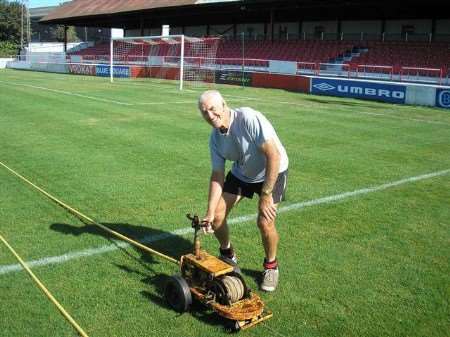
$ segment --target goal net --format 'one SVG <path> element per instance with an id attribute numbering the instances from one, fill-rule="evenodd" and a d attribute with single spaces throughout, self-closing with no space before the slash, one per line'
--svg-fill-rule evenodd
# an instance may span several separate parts
<path id="1" fill-rule="evenodd" d="M 186 85 L 197 86 L 201 84 L 215 82 L 216 54 L 220 38 L 200 38 L 181 35 L 171 35 L 169 36 L 159 36 L 116 38 L 111 39 L 109 72 L 111 81 L 117 78 L 127 77 L 137 79 L 151 79 L 155 81 L 172 83 L 176 82 L 181 90 Z"/>

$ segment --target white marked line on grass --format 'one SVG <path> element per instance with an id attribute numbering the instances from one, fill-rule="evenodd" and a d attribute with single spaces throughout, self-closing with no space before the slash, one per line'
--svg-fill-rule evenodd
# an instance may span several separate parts
<path id="1" fill-rule="evenodd" d="M 80 94 L 61 90 L 26 84 L 0 80 L 0 83 L 27 87 L 73 96 L 89 99 L 102 102 L 128 106 L 155 105 L 185 104 L 196 104 L 198 101 L 186 101 L 164 102 L 152 102 L 130 103 L 114 100 Z M 409 121 L 430 124 L 443 125 L 450 126 L 450 123 L 442 122 L 441 121 L 427 120 L 415 118 L 406 118 L 383 113 L 375 113 L 369 112 L 357 111 L 353 113 L 385 117 L 393 119 Z M 286 101 L 267 101 L 252 97 L 229 95 L 222 95 L 227 98 L 251 101 L 256 101 L 257 103 L 270 104 L 281 104 L 297 106 L 302 106 L 305 104 Z M 195 92 L 196 91 L 185 89 L 185 91 Z M 126 83 L 129 84 L 137 84 L 133 83 Z"/>
<path id="2" fill-rule="evenodd" d="M 432 124 L 445 125 L 450 126 L 450 123 L 438 121 L 421 119 L 417 118 L 407 118 L 384 113 L 367 112 L 361 111 L 352 111 L 351 113 L 363 114 L 367 115 L 380 116 L 400 120 L 410 121 L 415 122 Z M 257 103 L 268 104 L 280 104 L 296 106 L 304 106 L 304 104 L 295 102 L 283 101 L 278 101 L 274 100 L 272 101 L 262 100 L 257 98 L 241 96 L 223 95 L 225 97 L 229 97 L 238 99 L 242 99 L 252 101 L 256 101 Z M 321 113 L 327 113 L 326 111 Z M 320 111 L 315 111 L 318 112 Z"/>
<path id="3" fill-rule="evenodd" d="M 61 94 L 79 97 L 98 101 L 116 104 L 130 106 L 135 104 L 113 100 L 90 96 L 61 90 L 48 88 L 40 86 L 38 86 L 27 84 L 18 83 L 7 81 L 0 81 L 0 83 L 2 83 L 10 85 L 20 86 L 43 90 Z"/>
<path id="4" fill-rule="evenodd" d="M 377 116 L 394 119 L 407 121 L 414 122 L 429 124 L 434 124 L 450 126 L 450 123 L 442 122 L 441 121 L 429 120 L 414 118 L 407 118 L 386 113 L 365 112 L 363 111 L 352 111 L 351 114 L 355 113 L 358 114 Z M 293 103 L 287 102 L 280 102 L 278 103 L 285 104 L 291 104 Z M 320 112 L 323 113 L 328 113 L 326 112 Z"/>
<path id="5" fill-rule="evenodd" d="M 395 119 L 412 121 L 424 123 L 435 124 L 446 125 L 450 126 L 450 123 L 443 122 L 439 121 L 429 120 L 414 118 L 405 118 L 388 114 L 379 113 L 369 112 L 359 111 L 356 113 L 362 114 L 378 116 L 381 116 Z"/>
<path id="6" fill-rule="evenodd" d="M 83 257 L 87 257 L 101 254 L 117 250 L 120 248 L 127 248 L 132 246 L 124 241 L 117 240 L 113 240 L 114 244 L 102 246 L 102 247 L 87 249 L 80 251 L 73 252 L 57 256 L 42 258 L 37 260 L 33 260 L 26 263 L 30 268 L 35 267 L 44 266 L 52 264 L 58 264 Z M 192 227 L 186 227 L 174 231 L 146 237 L 139 241 L 142 243 L 149 243 L 166 239 L 175 236 L 184 235 L 193 232 Z M 0 266 L 0 275 L 22 270 L 21 264 L 14 264 L 12 265 L 6 265 Z"/>
<path id="7" fill-rule="evenodd" d="M 158 102 L 145 102 L 135 103 L 132 105 L 163 105 L 182 104 L 189 104 L 196 105 L 198 102 L 198 100 L 192 100 L 188 101 L 176 101 Z M 233 99 L 232 99 L 233 101 L 235 100 Z M 230 99 L 229 101 L 231 101 Z"/>
<path id="8" fill-rule="evenodd" d="M 136 103 L 133 105 L 164 105 L 181 104 L 196 104 L 197 102 L 193 100 L 189 101 L 182 101 L 164 102 L 148 102 Z"/>
<path id="9" fill-rule="evenodd" d="M 28 87 L 30 88 L 43 90 L 60 94 L 74 96 L 97 101 L 115 104 L 127 106 L 155 105 L 162 105 L 185 104 L 190 104 L 194 105 L 197 104 L 197 100 L 183 101 L 164 101 L 146 102 L 130 103 L 114 100 L 97 97 L 67 91 L 39 86 L 28 84 L 19 83 L 7 81 L 1 81 L 0 79 L 0 83 L 18 86 Z"/>
<path id="10" fill-rule="evenodd" d="M 225 94 L 221 96 L 223 96 L 223 97 L 228 98 L 239 99 L 246 100 L 250 100 L 261 101 L 257 98 L 243 96 L 229 95 Z M 296 102 L 295 104 L 297 104 Z"/>
<path id="11" fill-rule="evenodd" d="M 449 174 L 450 169 L 448 169 L 427 174 L 411 177 L 380 185 L 342 193 L 325 197 L 293 204 L 279 208 L 278 213 L 282 213 L 301 209 L 312 206 L 323 204 L 328 204 L 352 197 L 385 190 L 393 187 L 428 179 Z M 115 244 L 107 245 L 101 247 L 68 253 L 63 255 L 43 258 L 36 260 L 28 261 L 27 264 L 30 267 L 46 266 L 52 264 L 58 264 L 83 257 L 87 257 L 117 250 L 117 249 L 130 247 L 130 244 L 117 240 Z M 184 235 L 192 232 L 192 227 L 186 227 L 169 232 L 143 238 L 140 242 L 145 243 L 149 243 L 169 238 L 178 235 Z M 14 264 L 10 265 L 0 265 L 0 275 L 21 271 L 23 267 L 19 264 Z M 227 223 L 234 224 L 255 220 L 258 214 L 251 214 L 230 219 Z"/>
<path id="12" fill-rule="evenodd" d="M 135 86 L 146 87 L 148 88 L 149 86 L 154 87 L 160 88 L 163 86 L 167 86 L 171 88 L 169 92 L 172 93 L 179 93 L 188 92 L 197 93 L 200 91 L 196 91 L 192 89 L 187 89 L 185 86 L 182 91 L 176 88 L 177 85 L 173 83 L 161 82 L 163 83 L 154 82 L 151 78 L 147 83 L 146 81 L 124 80 L 120 79 L 122 80 L 117 80 L 111 85 L 130 85 Z M 198 89 L 201 90 L 203 89 Z"/>

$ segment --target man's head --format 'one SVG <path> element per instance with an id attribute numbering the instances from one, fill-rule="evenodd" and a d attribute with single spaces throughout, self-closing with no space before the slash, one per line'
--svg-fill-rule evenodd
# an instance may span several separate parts
<path id="1" fill-rule="evenodd" d="M 219 128 L 224 127 L 228 128 L 230 116 L 228 107 L 222 96 L 218 91 L 214 90 L 208 90 L 203 93 L 200 97 L 198 102 L 198 106 L 201 113 L 203 117 L 209 124 L 215 128 Z"/>

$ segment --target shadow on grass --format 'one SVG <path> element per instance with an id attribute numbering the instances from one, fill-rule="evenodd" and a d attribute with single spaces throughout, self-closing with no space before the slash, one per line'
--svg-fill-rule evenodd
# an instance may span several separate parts
<path id="1" fill-rule="evenodd" d="M 210 326 L 217 326 L 226 328 L 227 320 L 221 317 L 213 311 L 194 299 L 187 313 L 177 313 L 169 306 L 164 298 L 164 291 L 165 285 L 171 276 L 164 274 L 158 274 L 160 275 L 150 276 L 142 280 L 144 283 L 153 285 L 153 291 L 141 291 L 141 295 L 162 308 L 172 311 L 174 315 L 179 316 L 186 314 L 190 314 L 194 318 Z"/>
<path id="2" fill-rule="evenodd" d="M 253 279 L 256 284 L 260 284 L 262 276 L 262 274 L 261 270 L 257 270 L 242 268 L 241 271 L 244 275 Z"/>
<path id="3" fill-rule="evenodd" d="M 100 224 L 127 237 L 145 245 L 152 249 L 174 258 L 178 260 L 180 256 L 192 251 L 192 241 L 162 230 L 156 229 L 141 225 L 136 225 L 125 223 L 102 223 Z M 64 234 L 77 236 L 85 234 L 97 235 L 105 238 L 124 252 L 127 252 L 119 242 L 125 242 L 117 238 L 112 234 L 93 224 L 86 224 L 82 227 L 74 225 L 59 223 L 54 223 L 49 227 L 53 230 Z M 144 251 L 137 247 L 132 247 L 137 251 L 142 254 L 141 260 L 146 263 L 156 263 L 163 260 L 158 257 Z"/>
<path id="4" fill-rule="evenodd" d="M 80 236 L 85 234 L 102 236 L 115 245 L 126 255 L 142 266 L 142 269 L 133 268 L 128 265 L 113 263 L 118 269 L 130 274 L 136 274 L 142 277 L 140 281 L 149 286 L 151 290 L 142 290 L 140 293 L 143 297 L 162 308 L 175 312 L 167 303 L 164 297 L 164 291 L 165 285 L 171 276 L 154 270 L 153 265 L 158 264 L 165 261 L 160 258 L 142 250 L 137 247 L 132 247 L 141 254 L 139 258 L 128 251 L 126 247 L 117 240 L 115 236 L 95 225 L 85 223 L 83 227 L 62 223 L 54 223 L 49 227 L 53 230 L 66 235 Z M 178 260 L 183 255 L 191 252 L 193 244 L 192 241 L 165 231 L 153 229 L 145 226 L 128 224 L 129 223 L 101 223 L 101 224 L 134 240 L 144 244 L 166 255 L 173 257 Z M 189 312 L 193 317 L 206 324 L 216 326 L 223 326 L 226 330 L 226 325 L 227 321 L 197 301 L 194 301 Z"/>

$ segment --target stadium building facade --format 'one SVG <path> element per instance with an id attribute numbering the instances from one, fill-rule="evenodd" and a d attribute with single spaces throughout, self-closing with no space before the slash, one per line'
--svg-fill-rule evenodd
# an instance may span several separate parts
<path id="1" fill-rule="evenodd" d="M 450 84 L 450 19 L 442 1 L 384 1 L 280 0 L 215 1 L 205 0 L 156 1 L 144 0 L 129 2 L 101 0 L 93 2 L 86 0 L 74 0 L 57 8 L 42 19 L 39 23 L 95 27 L 122 28 L 125 37 L 155 36 L 161 35 L 163 26 L 170 26 L 170 35 L 179 34 L 199 38 L 217 36 L 222 39 L 215 56 L 216 80 L 221 83 L 275 87 L 321 94 L 347 95 L 354 97 L 391 101 L 398 92 L 403 92 L 401 100 L 408 103 L 435 105 L 436 91 L 427 90 L 426 100 L 417 93 L 417 85 L 401 84 L 412 88 L 409 95 L 404 90 L 351 83 L 347 85 L 333 82 L 337 79 L 352 78 L 356 81 L 375 80 L 384 85 L 388 82 L 419 82 L 424 87 Z M 85 68 L 85 64 L 107 62 L 114 53 L 108 43 L 100 42 L 85 49 L 69 51 L 65 57 L 69 62 L 74 62 Z M 135 58 L 150 59 L 149 49 L 142 48 L 141 55 L 136 55 L 136 47 L 120 53 L 121 66 L 130 66 L 129 74 L 141 73 L 130 68 L 137 66 Z M 342 88 L 360 88 L 346 90 Z"/>
<path id="2" fill-rule="evenodd" d="M 161 35 L 161 25 L 171 25 L 171 34 L 183 34 L 191 36 L 205 36 L 218 35 L 235 38 L 244 34 L 249 38 L 263 39 L 267 40 L 296 38 L 305 39 L 328 39 L 332 40 L 345 39 L 386 40 L 445 41 L 450 42 L 450 18 L 445 10 L 443 1 L 410 1 L 406 4 L 400 1 L 367 1 L 355 0 L 343 1 L 321 0 L 309 1 L 301 0 L 253 0 L 239 1 L 235 0 L 221 1 L 198 0 L 158 1 L 146 0 L 127 2 L 100 0 L 95 2 L 84 0 L 75 0 L 60 7 L 45 17 L 41 22 L 83 26 L 93 26 L 125 29 L 125 36 Z"/>

